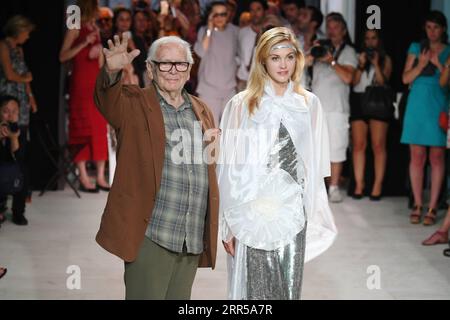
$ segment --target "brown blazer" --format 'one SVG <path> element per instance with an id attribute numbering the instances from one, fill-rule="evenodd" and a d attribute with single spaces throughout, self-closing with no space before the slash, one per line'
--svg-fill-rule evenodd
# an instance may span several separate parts
<path id="1" fill-rule="evenodd" d="M 102 68 L 97 79 L 94 97 L 97 107 L 110 124 L 116 129 L 117 139 L 117 165 L 114 179 L 102 217 L 100 228 L 95 239 L 103 248 L 127 262 L 131 262 L 135 260 L 145 236 L 145 232 L 151 216 L 160 185 L 162 173 L 166 140 L 163 116 L 154 86 L 143 89 L 135 85 L 123 85 L 121 80 L 113 86 L 109 87 L 106 71 Z M 199 267 L 215 267 L 217 244 L 219 195 L 215 169 L 215 164 L 208 165 L 209 187 L 208 201 L 204 235 L 204 249 L 199 262 Z M 194 96 L 189 95 L 195 115 L 202 124 L 203 131 L 214 127 L 213 115 L 204 103 Z"/>

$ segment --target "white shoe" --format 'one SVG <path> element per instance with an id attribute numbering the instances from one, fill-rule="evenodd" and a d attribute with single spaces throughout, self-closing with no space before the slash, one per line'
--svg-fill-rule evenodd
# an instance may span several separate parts
<path id="1" fill-rule="evenodd" d="M 343 201 L 343 197 L 340 191 L 338 186 L 330 186 L 329 189 L 329 201 L 334 203 L 338 203 Z"/>

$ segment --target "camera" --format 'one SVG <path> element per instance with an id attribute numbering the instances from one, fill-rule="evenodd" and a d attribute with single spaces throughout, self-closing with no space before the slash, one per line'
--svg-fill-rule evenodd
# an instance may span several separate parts
<path id="1" fill-rule="evenodd" d="M 364 51 L 366 54 L 367 58 L 369 61 L 373 59 L 375 55 L 376 49 L 372 47 L 367 47 L 367 49 L 366 47 Z"/>
<path id="2" fill-rule="evenodd" d="M 17 122 L 9 122 L 8 124 L 9 130 L 13 133 L 15 133 L 19 131 L 19 126 Z"/>
<path id="3" fill-rule="evenodd" d="M 318 40 L 318 45 L 311 48 L 311 54 L 315 59 L 319 59 L 325 57 L 328 52 L 332 54 L 333 54 L 335 49 L 333 45 L 332 44 L 331 40 L 325 39 L 320 39 L 322 40 Z"/>
<path id="4" fill-rule="evenodd" d="M 19 131 L 19 126 L 17 122 L 6 122 L 1 124 L 3 125 L 1 126 L 7 126 L 10 132 L 15 133 Z"/>

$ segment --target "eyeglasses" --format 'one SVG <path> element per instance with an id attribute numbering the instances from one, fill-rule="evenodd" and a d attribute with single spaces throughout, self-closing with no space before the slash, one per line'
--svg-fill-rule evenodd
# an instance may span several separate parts
<path id="1" fill-rule="evenodd" d="M 228 15 L 228 13 L 227 12 L 223 12 L 221 13 L 217 13 L 213 15 L 214 18 L 219 17 L 227 17 Z"/>
<path id="2" fill-rule="evenodd" d="M 175 65 L 175 67 L 176 71 L 181 72 L 185 72 L 187 71 L 190 64 L 189 62 L 163 62 L 152 60 L 153 63 L 158 66 L 159 71 L 164 72 L 170 72 Z"/>

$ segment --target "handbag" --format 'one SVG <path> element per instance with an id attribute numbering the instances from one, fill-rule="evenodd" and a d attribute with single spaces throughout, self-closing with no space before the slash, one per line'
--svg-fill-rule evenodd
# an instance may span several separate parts
<path id="1" fill-rule="evenodd" d="M 447 133 L 449 121 L 449 117 L 447 112 L 443 111 L 439 114 L 439 125 L 442 130 L 446 133 Z"/>
<path id="2" fill-rule="evenodd" d="M 393 105 L 394 99 L 394 95 L 392 90 L 389 86 L 385 85 L 380 86 L 375 84 L 375 76 L 371 85 L 367 86 L 367 87 L 362 97 L 362 114 L 369 119 L 388 120 L 392 119 L 394 111 L 394 107 Z"/>
<path id="3" fill-rule="evenodd" d="M 24 177 L 21 169 L 19 165 L 16 161 L 11 162 L 6 162 L 0 163 L 0 195 L 9 195 L 14 194 L 22 190 L 24 183 Z"/>

